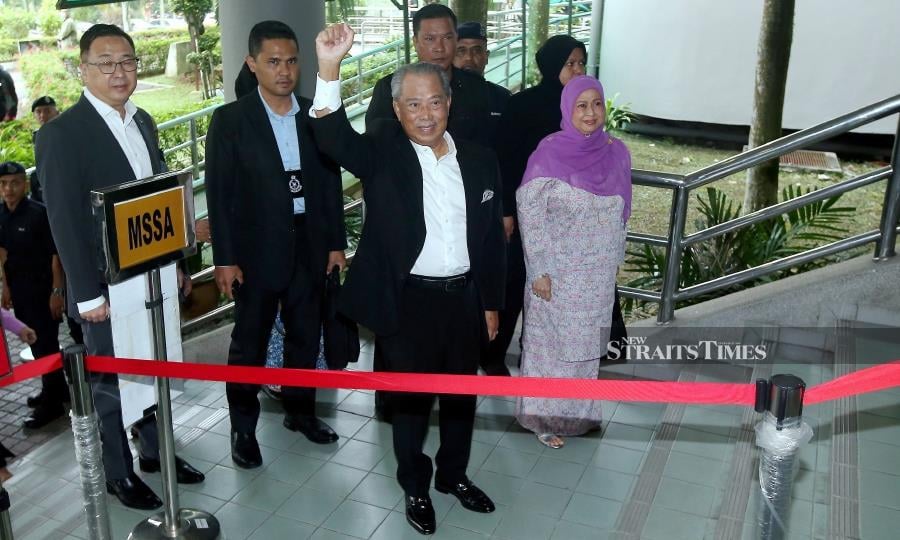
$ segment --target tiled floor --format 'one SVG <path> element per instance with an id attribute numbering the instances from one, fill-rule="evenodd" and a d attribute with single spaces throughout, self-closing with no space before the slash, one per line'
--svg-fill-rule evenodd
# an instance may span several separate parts
<path id="1" fill-rule="evenodd" d="M 483 396 L 479 401 L 469 475 L 496 501 L 497 511 L 486 515 L 465 511 L 454 498 L 431 491 L 439 523 L 434 539 L 567 540 L 611 538 L 625 530 L 650 540 L 726 538 L 715 534 L 725 495 L 736 488 L 745 491 L 746 510 L 740 530 L 744 539 L 754 538 L 758 483 L 754 460 L 747 481 L 737 486 L 733 481 L 744 410 L 736 407 L 708 407 L 604 402 L 604 431 L 569 439 L 561 450 L 545 448 L 513 421 L 513 400 Z M 391 447 L 391 427 L 371 417 L 373 394 L 364 391 L 328 390 L 319 392 L 319 413 L 342 436 L 336 444 L 319 446 L 282 427 L 280 405 L 265 398 L 257 436 L 263 447 L 264 467 L 250 471 L 237 469 L 231 462 L 228 443 L 229 423 L 222 384 L 190 382 L 175 403 L 177 451 L 208 476 L 203 484 L 180 487 L 180 504 L 216 514 L 228 539 L 402 540 L 422 538 L 405 522 L 400 490 L 393 476 L 396 464 Z M 13 464 L 16 476 L 7 484 L 12 500 L 11 516 L 17 540 L 87 538 L 81 514 L 80 488 L 71 435 L 64 432 Z M 900 389 L 859 397 L 859 515 L 862 539 L 895 539 L 900 525 Z M 801 451 L 790 516 L 789 539 L 826 538 L 829 528 L 832 408 L 827 404 L 807 407 L 805 417 L 815 430 L 815 439 Z M 133 525 L 148 514 L 127 509 L 111 498 L 111 521 L 115 538 L 126 538 Z M 778 370 L 799 373 L 811 384 L 832 378 L 826 365 L 780 365 Z M 858 354 L 875 364 L 892 356 L 881 343 L 862 343 Z M 635 515 L 635 489 L 653 486 L 652 503 Z M 425 447 L 432 456 L 440 441 L 434 424 Z M 159 475 L 144 475 L 151 487 L 160 490 Z M 369 347 L 357 369 L 366 369 L 371 360 Z M 679 418 L 674 430 L 665 427 L 670 418 Z M 640 515 L 639 527 L 624 517 Z M 622 373 L 621 365 L 606 374 Z"/>

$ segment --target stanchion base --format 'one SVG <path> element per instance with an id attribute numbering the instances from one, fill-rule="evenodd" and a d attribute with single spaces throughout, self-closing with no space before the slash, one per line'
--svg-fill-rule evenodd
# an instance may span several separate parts
<path id="1" fill-rule="evenodd" d="M 178 515 L 179 528 L 174 536 L 168 533 L 163 525 L 164 519 L 164 513 L 159 513 L 140 522 L 129 535 L 128 540 L 218 540 L 220 536 L 220 526 L 217 518 L 207 512 L 191 509 L 180 509 Z"/>

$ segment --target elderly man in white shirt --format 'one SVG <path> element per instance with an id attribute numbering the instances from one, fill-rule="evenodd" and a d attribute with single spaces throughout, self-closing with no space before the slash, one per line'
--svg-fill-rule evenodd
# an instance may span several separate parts
<path id="1" fill-rule="evenodd" d="M 504 302 L 505 242 L 502 223 L 501 188 L 496 160 L 492 150 L 455 138 L 446 131 L 451 97 L 446 73 L 439 67 L 424 62 L 399 68 L 391 81 L 393 104 L 397 119 L 379 120 L 362 136 L 351 128 L 339 98 L 339 64 L 353 42 L 353 31 L 343 24 L 327 28 L 316 38 L 319 72 L 316 94 L 310 114 L 318 148 L 362 180 L 367 207 L 366 225 L 341 296 L 340 311 L 373 331 L 389 372 L 476 374 L 482 347 L 497 335 L 497 312 Z M 398 464 L 397 479 L 405 493 L 407 521 L 421 534 L 432 534 L 437 527 L 429 493 L 433 469 L 431 459 L 422 452 L 435 395 L 399 393 L 392 396 L 394 449 Z M 437 491 L 454 495 L 467 510 L 485 513 L 495 510 L 491 499 L 467 478 L 476 396 L 440 395 L 440 448 L 435 457 L 434 484 Z"/>

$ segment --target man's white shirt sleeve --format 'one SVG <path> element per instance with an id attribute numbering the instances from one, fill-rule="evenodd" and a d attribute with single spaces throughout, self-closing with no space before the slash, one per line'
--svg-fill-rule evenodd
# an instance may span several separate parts
<path id="1" fill-rule="evenodd" d="M 340 94 L 340 80 L 328 81 L 324 81 L 317 73 L 316 80 L 316 88 L 312 106 L 309 112 L 309 117 L 316 118 L 316 112 L 327 108 L 333 112 L 338 110 L 342 105 Z"/>

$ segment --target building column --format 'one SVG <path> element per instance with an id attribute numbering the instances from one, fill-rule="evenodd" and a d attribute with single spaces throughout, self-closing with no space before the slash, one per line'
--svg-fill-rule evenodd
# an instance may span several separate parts
<path id="1" fill-rule="evenodd" d="M 219 0 L 219 24 L 221 31 L 223 74 L 223 84 L 227 101 L 234 101 L 234 81 L 241 68 L 248 51 L 248 40 L 250 29 L 257 23 L 264 20 L 278 20 L 290 26 L 298 37 L 300 49 L 300 65 L 301 69 L 300 86 L 301 94 L 311 98 L 314 92 L 317 69 L 315 50 L 315 37 L 325 26 L 324 0 Z"/>

